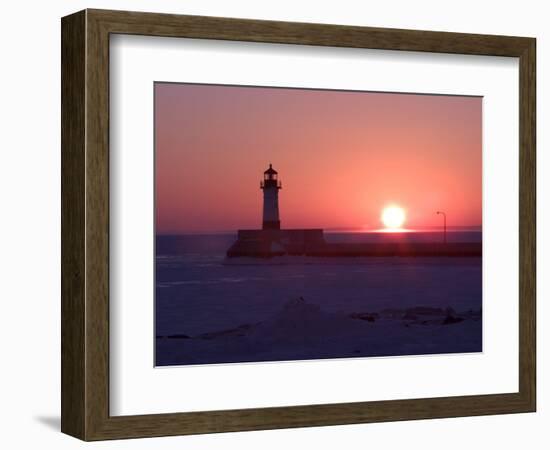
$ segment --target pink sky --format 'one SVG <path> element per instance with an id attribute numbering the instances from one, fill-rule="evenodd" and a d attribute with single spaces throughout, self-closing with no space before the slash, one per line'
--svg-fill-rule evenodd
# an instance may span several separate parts
<path id="1" fill-rule="evenodd" d="M 482 200 L 481 182 L 482 102 L 481 97 L 468 97 L 315 90 L 155 83 L 156 233 L 208 232 L 262 227 L 262 194 L 259 185 L 264 170 L 272 163 L 283 185 L 279 198 L 282 228 L 355 228 L 376 229 L 381 227 L 380 213 L 387 204 L 397 204 L 407 211 L 406 229 L 418 229 L 440 225 L 442 218 L 434 213 L 438 210 L 446 211 L 450 226 L 476 226 L 481 224 Z"/>

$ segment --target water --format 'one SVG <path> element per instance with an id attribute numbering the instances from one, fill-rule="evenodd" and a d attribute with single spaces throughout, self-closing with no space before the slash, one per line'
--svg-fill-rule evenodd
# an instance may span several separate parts
<path id="1" fill-rule="evenodd" d="M 285 302 L 293 298 L 302 297 L 307 301 L 320 306 L 324 311 L 348 313 L 379 310 L 392 307 L 406 308 L 418 306 L 450 307 L 457 311 L 481 308 L 481 258 L 349 258 L 293 259 L 294 263 L 274 264 L 270 261 L 249 261 L 245 264 L 227 264 L 225 252 L 236 238 L 235 234 L 156 236 L 156 335 L 185 334 L 191 336 L 261 321 L 277 313 Z M 400 239 L 416 242 L 432 242 L 442 239 L 441 231 L 401 233 L 325 233 L 328 242 L 376 242 Z M 481 242 L 481 232 L 469 230 L 448 232 L 448 242 Z"/>

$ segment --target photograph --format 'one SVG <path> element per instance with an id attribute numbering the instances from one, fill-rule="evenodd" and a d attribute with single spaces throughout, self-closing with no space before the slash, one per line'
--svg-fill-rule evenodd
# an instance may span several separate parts
<path id="1" fill-rule="evenodd" d="M 550 363 L 544 299 L 550 295 L 550 212 L 550 160 L 548 127 L 550 87 L 550 39 L 546 3 L 527 0 L 510 8 L 494 0 L 443 8 L 434 0 L 379 2 L 261 2 L 248 0 L 187 2 L 66 1 L 5 3 L 3 10 L 2 124 L 2 253 L 5 261 L 0 296 L 3 300 L 3 425 L 0 448 L 82 450 L 87 442 L 97 442 L 97 450 L 243 450 L 396 448 L 406 450 L 545 449 L 549 440 L 550 389 L 542 389 Z"/>
<path id="2" fill-rule="evenodd" d="M 154 82 L 155 233 L 155 366 L 171 366 L 473 353 L 483 351 L 482 240 L 482 96 L 468 96 L 282 87 Z"/>

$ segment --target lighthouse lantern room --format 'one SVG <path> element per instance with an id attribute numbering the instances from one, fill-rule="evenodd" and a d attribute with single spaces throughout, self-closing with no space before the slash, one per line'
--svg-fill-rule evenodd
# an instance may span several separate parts
<path id="1" fill-rule="evenodd" d="M 264 178 L 259 187 L 263 190 L 263 229 L 273 229 L 280 230 L 280 224 L 278 200 L 278 192 L 282 187 L 281 183 L 277 178 L 278 173 L 272 168 L 272 164 L 270 164 L 268 169 L 264 173 Z"/>

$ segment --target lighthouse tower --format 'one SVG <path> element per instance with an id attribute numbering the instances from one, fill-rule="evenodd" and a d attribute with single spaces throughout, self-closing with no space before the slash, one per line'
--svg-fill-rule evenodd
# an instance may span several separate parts
<path id="1" fill-rule="evenodd" d="M 265 173 L 259 187 L 263 190 L 263 220 L 262 229 L 238 229 L 237 239 L 226 253 L 228 258 L 241 257 L 268 258 L 286 255 L 327 255 L 327 246 L 322 229 L 281 229 L 278 200 L 279 191 L 282 187 L 277 173 L 270 164 Z M 331 256 L 340 251 L 339 247 L 334 250 L 328 250 Z"/>
<path id="2" fill-rule="evenodd" d="M 280 230 L 280 223 L 278 201 L 278 192 L 282 187 L 280 181 L 277 180 L 278 173 L 273 169 L 271 163 L 268 168 L 264 173 L 264 178 L 260 185 L 260 186 L 263 191 L 264 202 L 263 200 L 263 229 L 273 229 Z"/>

